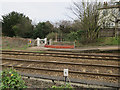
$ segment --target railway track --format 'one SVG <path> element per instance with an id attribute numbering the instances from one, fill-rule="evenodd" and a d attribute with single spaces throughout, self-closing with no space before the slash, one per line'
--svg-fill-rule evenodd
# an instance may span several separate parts
<path id="1" fill-rule="evenodd" d="M 117 87 L 118 89 L 119 85 L 117 86 L 119 78 L 120 78 L 120 75 L 118 74 L 113 74 L 101 73 L 85 72 L 70 70 L 69 71 L 69 76 L 70 78 L 74 78 L 77 80 L 73 82 L 80 83 L 79 80 L 80 79 L 82 78 L 80 77 L 85 77 L 84 79 L 88 81 L 91 81 L 92 80 L 97 81 L 98 86 L 99 85 L 101 81 L 104 82 L 105 85 L 112 87 Z M 34 67 L 36 66 L 32 67 L 28 65 L 22 66 L 21 66 L 19 62 L 19 64 L 11 65 L 9 64 L 11 63 L 4 64 L 4 63 L 0 65 L 4 68 L 10 68 L 10 67 L 14 68 L 18 71 L 20 72 L 18 73 L 25 73 L 30 74 L 26 76 L 30 77 L 34 77 L 32 76 L 28 76 L 32 74 L 39 76 L 40 75 L 46 76 L 44 75 L 49 75 L 51 77 L 60 76 L 60 77 L 64 75 L 62 75 L 63 73 L 63 69 L 54 69 L 48 68 Z M 103 80 L 99 80 L 98 82 L 98 78 L 99 79 L 102 78 Z M 49 79 L 53 80 L 53 78 L 51 79 L 50 77 Z M 87 76 L 87 80 L 86 78 L 85 76 Z M 45 78 L 47 77 L 43 77 L 41 78 Z M 105 78 L 107 80 L 104 80 Z M 92 83 L 94 82 L 91 82 L 91 84 Z M 92 79 L 90 79 L 91 77 Z M 97 80 L 95 80 L 93 79 L 95 79 Z M 90 82 L 88 83 L 90 84 Z M 36 72 L 38 73 L 35 73 Z M 87 85 L 87 82 L 86 83 Z"/>
<path id="2" fill-rule="evenodd" d="M 69 58 L 84 59 L 91 59 L 106 60 L 119 61 L 120 60 L 120 56 L 116 55 L 107 55 L 93 54 L 89 54 L 83 53 L 85 54 L 71 53 L 42 53 L 34 52 L 30 52 L 26 51 L 28 52 L 24 51 L 10 51 L 4 50 L 3 49 L 2 54 L 13 55 L 22 55 L 37 56 L 47 56 L 58 57 Z"/>
<path id="3" fill-rule="evenodd" d="M 53 69 L 55 70 L 51 69 L 38 68 L 30 67 L 32 68 L 26 67 L 20 67 L 12 66 L 8 65 L 10 66 L 2 65 L 4 67 L 9 67 L 10 68 L 11 67 L 17 69 L 17 71 L 20 69 L 24 69 L 24 70 L 25 72 L 20 71 L 22 72 L 18 72 L 23 76 L 30 78 L 30 77 L 39 78 L 51 80 L 54 81 L 52 80 L 59 81 L 64 81 L 64 77 L 63 76 L 59 74 L 58 76 L 45 75 L 41 74 L 43 75 L 40 74 L 28 73 L 25 69 L 29 70 L 33 70 L 46 71 L 48 73 L 52 72 L 53 74 L 53 72 L 58 73 L 63 73 L 63 70 Z M 119 90 L 120 86 L 119 87 L 119 83 L 109 82 L 104 81 L 92 80 L 78 78 L 70 77 L 69 78 L 67 81 L 68 82 L 70 82 L 78 84 L 92 85 L 105 86 L 115 88 L 118 90 Z M 69 75 L 70 73 L 75 74 L 83 74 L 84 75 L 89 73 L 85 73 L 83 72 L 84 73 L 81 72 L 69 71 Z M 115 76 L 115 78 L 119 78 L 119 76 L 115 75 L 113 77 L 112 75 L 113 79 Z M 99 74 L 97 74 L 94 74 L 90 73 L 88 74 L 91 75 L 96 75 L 94 76 L 98 75 Z M 105 77 L 110 77 L 112 76 L 105 75 L 103 76 L 107 76 Z M 100 73 L 99 76 L 102 76 L 104 75 L 102 74 L 100 75 Z"/>
<path id="4" fill-rule="evenodd" d="M 36 70 L 49 71 L 58 72 L 62 72 L 64 71 L 60 69 L 56 69 L 44 68 L 30 67 L 21 66 L 17 65 L 7 65 L 1 64 L 1 66 L 10 67 L 18 68 L 25 69 L 31 69 Z M 82 74 L 93 75 L 104 76 L 111 77 L 115 77 L 119 78 L 120 76 L 119 74 L 111 74 L 101 73 L 103 74 L 98 73 L 94 73 L 90 72 L 92 73 L 88 72 L 84 72 L 78 71 L 69 70 L 69 73 Z"/>
<path id="5" fill-rule="evenodd" d="M 30 62 L 33 63 L 31 62 L 42 63 L 49 63 L 56 64 L 60 64 L 64 65 L 62 64 L 67 65 L 75 65 L 88 66 L 102 67 L 112 68 L 115 68 L 120 69 L 120 66 L 118 65 L 106 65 L 96 64 L 82 63 L 78 63 L 68 62 L 64 62 L 52 61 L 38 60 L 32 60 L 22 59 L 8 58 L 0 58 L 3 60 L 16 61 L 26 62 Z"/>
<path id="6" fill-rule="evenodd" d="M 23 72 L 31 74 L 38 74 L 38 75 L 42 73 L 43 75 L 58 76 L 62 76 L 63 74 L 63 70 L 64 68 L 68 68 L 69 69 L 69 73 L 71 78 L 84 78 L 86 81 L 86 79 L 95 80 L 93 79 L 100 81 L 104 81 L 108 83 L 111 83 L 112 81 L 113 85 L 112 84 L 113 88 L 115 83 L 116 84 L 118 83 L 120 79 L 120 75 L 119 73 L 120 69 L 119 62 L 120 56 L 116 55 L 106 55 L 82 53 L 64 53 L 44 52 L 40 53 L 36 52 L 16 51 L 11 51 L 3 50 L 2 53 L 2 55 L 13 56 L 21 56 L 19 57 L 26 56 L 40 56 L 49 57 L 64 58 L 83 59 L 87 59 L 93 61 L 91 60 L 102 60 L 110 62 L 112 61 L 112 63 L 107 65 L 103 64 L 98 64 L 92 63 L 94 64 L 88 63 L 79 63 L 64 61 L 64 62 L 59 60 L 57 61 L 53 61 L 45 60 L 39 59 L 41 60 L 31 59 L 33 60 L 25 59 L 11 58 L 7 58 L 3 57 L 2 59 L 3 63 L 0 65 L 4 68 L 12 67 L 17 69 L 19 72 Z M 113 60 L 115 64 L 113 64 L 112 66 Z M 107 84 L 108 86 L 110 85 L 108 84 Z M 96 70 L 98 71 L 93 71 Z M 97 61 L 99 62 L 101 61 Z M 118 63 L 118 66 L 117 64 Z"/>
<path id="7" fill-rule="evenodd" d="M 64 65 L 65 65 L 69 68 L 70 67 L 66 65 L 70 65 L 72 66 L 69 72 L 72 73 L 83 74 L 94 75 L 103 76 L 116 77 L 120 77 L 119 73 L 118 75 L 117 73 L 119 72 L 120 66 L 112 65 L 106 65 L 92 64 L 94 65 L 83 63 L 77 63 L 65 62 L 51 61 L 37 60 L 33 60 L 19 59 L 4 58 L 2 58 L 3 62 L 2 66 L 13 67 L 17 68 L 30 69 L 39 70 L 50 71 L 59 72 L 63 72 L 64 67 L 62 68 L 60 68 Z M 79 70 L 74 69 L 74 65 L 81 66 L 86 66 L 90 68 L 91 67 L 95 67 L 93 68 L 100 67 L 98 68 L 102 67 L 105 68 L 109 69 L 107 68 L 112 68 L 113 70 L 113 72 L 116 68 L 118 72 L 115 74 L 111 73 L 113 74 L 107 73 L 102 73 L 88 72 L 83 71 L 85 72 L 83 72 Z M 38 65 L 41 64 L 46 64 L 50 66 L 50 64 L 53 64 L 53 66 L 55 65 L 57 66 L 58 64 L 62 65 L 57 69 L 53 69 L 56 67 L 51 68 L 52 66 L 50 67 L 44 68 L 40 66 L 37 67 L 37 63 Z M 14 63 L 11 61 L 15 61 Z M 7 61 L 8 63 L 5 62 Z M 78 69 L 80 69 L 79 67 Z M 34 65 L 31 65 L 32 64 Z"/>

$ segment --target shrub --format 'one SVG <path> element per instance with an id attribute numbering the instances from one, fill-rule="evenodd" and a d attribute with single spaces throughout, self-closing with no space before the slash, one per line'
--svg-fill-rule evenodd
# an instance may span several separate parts
<path id="1" fill-rule="evenodd" d="M 102 37 L 100 38 L 96 41 L 102 45 L 118 45 L 120 41 L 119 38 L 118 36 L 118 38 L 114 37 Z"/>
<path id="2" fill-rule="evenodd" d="M 67 39 L 70 41 L 74 41 L 78 39 L 77 32 L 72 32 L 68 34 L 67 35 Z"/>
<path id="3" fill-rule="evenodd" d="M 17 70 L 11 69 L 5 69 L 7 70 L 3 70 L 1 74 L 0 80 L 1 84 L 0 89 L 13 88 L 17 88 L 15 89 L 22 88 L 27 88 L 25 85 L 25 83 L 22 79 L 20 75 L 15 71 Z"/>
<path id="4" fill-rule="evenodd" d="M 55 40 L 56 34 L 57 33 L 51 32 L 53 33 L 49 33 L 47 36 L 48 40 L 49 39 Z"/>

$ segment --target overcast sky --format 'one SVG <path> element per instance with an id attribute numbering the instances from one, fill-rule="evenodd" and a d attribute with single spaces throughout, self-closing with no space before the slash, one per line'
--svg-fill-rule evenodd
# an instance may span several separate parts
<path id="1" fill-rule="evenodd" d="M 31 19 L 32 19 L 33 23 L 36 23 L 44 21 L 50 21 L 54 23 L 55 22 L 57 22 L 61 20 L 71 20 L 73 19 L 69 18 L 69 16 L 75 18 L 75 17 L 68 8 L 69 8 L 73 1 L 77 1 L 75 0 L 0 0 L 0 19 L 2 14 L 3 15 L 4 15 L 9 13 L 13 11 L 19 12 L 22 13 L 27 16 Z M 100 1 L 104 1 L 106 0 L 102 0 Z"/>
<path id="2" fill-rule="evenodd" d="M 40 0 L 42 1 L 33 0 L 29 0 L 29 2 L 25 1 L 19 1 L 15 0 L 17 1 L 11 0 L 6 0 L 1 3 L 2 7 L 1 6 L 0 8 L 2 8 L 2 11 L 0 13 L 2 15 L 4 15 L 9 13 L 13 11 L 20 12 L 20 13 L 24 13 L 24 15 L 28 16 L 31 20 L 32 18 L 33 23 L 38 23 L 40 20 L 40 22 L 44 21 L 48 21 L 55 22 L 62 20 L 72 20 L 72 19 L 68 17 L 70 16 L 74 17 L 74 16 L 69 9 L 66 9 L 70 7 L 71 1 L 72 0 L 56 1 L 56 2 L 53 0 L 52 1 L 46 0 L 44 1 Z"/>

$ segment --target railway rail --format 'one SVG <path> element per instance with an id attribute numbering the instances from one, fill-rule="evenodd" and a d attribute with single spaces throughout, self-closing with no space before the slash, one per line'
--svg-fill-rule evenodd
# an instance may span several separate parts
<path id="1" fill-rule="evenodd" d="M 103 88 L 103 87 L 108 87 L 108 89 L 107 90 L 111 89 L 110 90 L 119 90 L 120 86 L 118 84 L 114 84 L 114 83 L 99 82 L 94 80 L 90 80 L 90 81 L 84 79 L 75 79 L 75 78 L 69 78 L 69 79 L 67 79 L 66 81 L 71 83 L 74 83 L 75 86 L 76 84 L 79 85 L 79 84 L 82 84 L 83 85 L 85 84 L 85 85 L 88 85 L 89 86 L 89 85 L 97 85 L 97 86 L 102 86 L 101 88 Z M 40 79 L 47 79 L 47 80 L 52 80 L 53 83 L 56 83 L 54 82 L 55 81 L 57 82 L 58 81 L 59 82 L 59 81 L 65 81 L 64 77 L 58 77 L 58 76 L 54 76 L 53 78 L 52 76 L 48 76 L 48 75 L 34 75 L 34 74 L 26 74 L 26 73 L 20 73 L 23 77 L 28 77 L 28 78 L 31 78 L 32 77 L 32 78 L 36 78 L 37 79 L 37 78 L 40 78 Z M 93 87 L 92 88 L 93 88 Z M 88 88 L 87 88 L 88 89 Z M 95 88 L 96 89 L 96 88 Z M 100 89 L 100 88 L 99 88 Z M 104 89 L 105 89 L 105 88 Z"/>
<path id="2" fill-rule="evenodd" d="M 43 63 L 47 64 L 46 63 L 58 64 L 62 64 L 63 66 L 63 64 L 68 65 L 78 65 L 87 66 L 102 67 L 111 67 L 117 69 L 115 68 L 120 69 L 120 67 L 115 65 L 100 65 L 96 64 L 90 65 L 91 64 L 78 63 L 64 62 L 49 61 L 39 60 L 40 61 L 36 60 L 32 60 L 18 59 L 4 58 L 1 59 L 4 60 L 9 60 L 9 64 L 8 62 L 7 65 L 5 64 L 7 63 L 4 64 L 3 62 L 2 66 L 11 66 L 10 65 L 11 61 L 18 61 L 16 62 L 21 61 L 25 63 L 26 61 L 27 63 L 30 62 Z M 46 68 L 37 67 L 33 66 L 35 67 L 30 67 L 30 65 L 29 64 L 22 66 L 18 64 L 22 64 L 20 63 L 13 65 L 13 64 L 12 62 L 12 67 L 18 68 L 31 69 L 42 70 L 49 71 L 62 72 L 62 71 L 58 69 L 54 69 Z M 68 71 L 71 73 L 85 74 L 94 75 L 106 76 L 115 77 L 120 77 L 120 75 L 118 74 L 113 74 L 101 73 L 103 74 L 98 73 L 88 72 L 74 71 Z"/>
<path id="3" fill-rule="evenodd" d="M 120 60 L 120 56 L 116 55 L 107 55 L 93 54 L 95 55 L 91 54 L 89 54 L 83 53 L 85 54 L 75 53 L 46 53 L 48 52 L 44 53 L 32 52 L 30 52 L 26 51 L 28 52 L 24 51 L 10 51 L 4 50 L 3 49 L 2 54 L 15 55 L 22 55 L 37 56 L 46 56 L 59 57 L 70 58 L 85 59 L 91 59 L 106 60 L 119 61 Z"/>
<path id="4" fill-rule="evenodd" d="M 62 72 L 64 71 L 60 69 L 56 69 L 44 68 L 30 67 L 21 66 L 17 65 L 7 65 L 1 64 L 1 66 L 10 67 L 18 68 L 27 69 L 39 70 L 48 71 L 58 72 Z M 111 74 L 101 73 L 103 74 L 98 73 L 86 72 L 77 71 L 69 70 L 69 73 L 81 74 L 94 75 L 102 76 L 113 77 L 120 77 L 120 75 L 118 74 Z"/>
<path id="5" fill-rule="evenodd" d="M 1 64 L 1 66 L 3 66 L 3 67 L 12 67 L 18 69 L 30 70 L 31 71 L 31 70 L 45 71 L 49 73 L 49 72 L 54 72 L 54 73 L 63 73 L 63 70 L 60 69 L 38 68 L 37 67 L 27 67 L 27 66 L 9 65 L 7 64 L 7 65 Z M 93 76 L 99 76 L 99 77 L 104 76 L 105 77 L 117 78 L 117 79 L 120 78 L 120 75 L 119 74 L 104 74 L 103 72 L 101 75 L 100 73 L 80 72 L 80 71 L 72 71 L 72 70 L 69 70 L 69 73 L 72 73 L 72 74 L 93 75 Z M 111 86 L 111 83 L 110 82 L 106 82 L 104 83 L 105 84 L 105 83 L 110 83 L 110 84 L 107 84 L 107 86 L 109 86 L 109 87 L 117 87 L 118 88 L 119 87 L 120 88 L 120 86 L 119 85 L 117 86 L 117 83 L 112 83 L 112 86 Z M 38 75 L 39 76 L 39 74 L 34 74 L 34 75 Z M 28 77 L 30 77 L 29 75 L 30 75 L 30 72 L 29 74 Z M 76 80 L 76 82 L 80 83 Z M 98 81 L 97 83 L 99 83 Z M 27 72 L 27 71 L 24 71 Z M 87 84 L 87 81 L 86 84 Z M 53 77 L 55 77 L 53 76 Z M 33 74 L 33 73 L 32 73 Z M 32 76 L 31 76 L 32 77 Z M 90 83 L 89 84 L 90 84 Z"/>
<path id="6" fill-rule="evenodd" d="M 46 63 L 59 64 L 71 65 L 75 65 L 88 66 L 102 67 L 115 68 L 120 69 L 120 66 L 118 65 L 108 65 L 94 64 L 84 63 L 80 63 L 66 62 L 52 61 L 38 60 L 32 60 L 22 59 L 8 58 L 0 58 L 3 60 L 16 61 L 30 62 L 33 63 L 31 62 L 42 63 Z"/>
<path id="7" fill-rule="evenodd" d="M 106 68 L 106 70 L 113 69 L 113 71 L 115 70 L 119 72 L 117 73 L 113 73 L 115 72 L 109 73 L 92 72 L 86 71 L 82 71 L 75 69 L 69 69 L 69 73 L 72 75 L 73 74 L 80 75 L 84 75 L 82 76 L 86 75 L 86 77 L 92 76 L 97 77 L 103 77 L 108 78 L 108 82 L 110 79 L 110 83 L 113 78 L 114 82 L 118 81 L 119 78 L 120 80 L 120 73 L 119 75 L 120 66 L 116 64 L 114 65 L 97 64 L 83 63 L 68 62 L 54 61 L 38 60 L 19 59 L 11 58 L 3 58 L 5 57 L 1 58 L 3 60 L 3 64 L 2 62 L 1 66 L 6 67 L 11 67 L 22 70 L 26 70 L 27 73 L 27 70 L 29 74 L 32 73 L 31 70 L 35 71 L 48 72 L 52 74 L 53 72 L 53 74 L 58 73 L 63 73 L 63 69 L 61 68 L 59 68 L 55 69 L 55 67 L 51 68 L 46 67 L 42 67 L 36 66 L 38 64 L 48 64 L 49 67 L 51 63 L 52 64 L 55 66 L 59 65 L 64 66 L 64 65 L 75 66 L 75 65 L 78 66 L 82 66 L 83 68 L 85 67 L 89 68 L 90 67 L 99 68 L 97 69 L 102 68 Z M 4 54 L 7 55 L 18 55 L 22 56 L 20 55 L 31 56 L 44 56 L 55 57 L 72 58 L 80 59 L 101 60 L 106 60 L 108 62 L 107 60 L 111 60 L 117 62 L 119 62 L 120 58 L 120 56 L 116 55 L 103 55 L 97 54 L 75 53 L 62 53 L 46 52 L 41 52 L 43 53 L 36 52 L 20 51 L 13 51 L 3 50 L 2 52 L 3 56 Z M 120 87 L 118 84 L 118 86 L 114 85 L 116 86 L 113 85 L 117 83 L 114 83 L 110 86 L 115 87 Z M 31 67 L 30 63 L 34 63 L 34 67 L 33 64 Z M 12 63 L 14 62 L 18 62 L 16 64 Z M 25 63 L 25 66 L 24 64 L 22 65 L 21 63 Z M 109 84 L 106 85 L 109 86 Z M 6 62 L 8 63 L 5 63 Z M 104 69 L 103 70 L 104 72 Z"/>

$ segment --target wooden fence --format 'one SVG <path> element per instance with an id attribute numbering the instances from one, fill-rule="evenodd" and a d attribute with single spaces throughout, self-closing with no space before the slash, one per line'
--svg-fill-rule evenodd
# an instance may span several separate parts
<path id="1" fill-rule="evenodd" d="M 115 29 L 111 28 L 109 29 L 101 29 L 99 32 L 98 36 L 101 37 L 115 37 L 115 33 L 117 35 L 120 35 L 120 28 L 118 28 L 115 32 Z"/>

